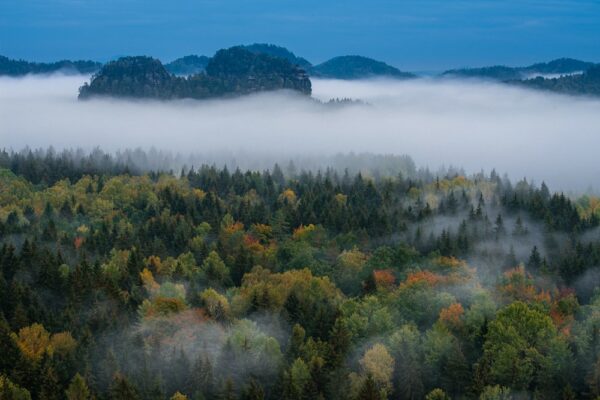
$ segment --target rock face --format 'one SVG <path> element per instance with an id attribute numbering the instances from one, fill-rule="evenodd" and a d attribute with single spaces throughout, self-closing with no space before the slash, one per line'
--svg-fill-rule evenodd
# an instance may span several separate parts
<path id="1" fill-rule="evenodd" d="M 96 72 L 101 68 L 101 64 L 93 61 L 74 61 L 64 60 L 52 63 L 45 63 L 29 62 L 22 60 L 18 60 L 10 59 L 4 56 L 0 56 L 0 75 L 15 76 L 21 76 L 29 74 L 47 74 L 57 72 L 76 74 L 84 74 Z"/>
<path id="2" fill-rule="evenodd" d="M 313 67 L 309 71 L 311 76 L 324 78 L 343 79 L 347 80 L 380 77 L 396 78 L 401 79 L 414 78 L 415 75 L 398 70 L 398 69 L 383 62 L 360 56 L 350 55 L 352 56 L 344 56 L 336 57 Z"/>
<path id="3" fill-rule="evenodd" d="M 204 99 L 208 98 L 240 95 L 264 91 L 287 89 L 310 95 L 311 91 L 311 82 L 304 70 L 283 59 L 261 54 L 256 54 L 239 47 L 218 51 L 206 67 L 206 72 L 193 75 L 187 78 L 179 77 L 170 74 L 159 60 L 148 57 L 125 57 L 105 65 L 92 79 L 90 83 L 80 87 L 79 99 L 84 99 L 96 96 L 167 99 L 186 98 Z"/>

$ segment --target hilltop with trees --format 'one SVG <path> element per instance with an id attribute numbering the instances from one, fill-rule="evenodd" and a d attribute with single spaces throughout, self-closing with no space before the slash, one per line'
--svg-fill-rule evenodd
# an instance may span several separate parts
<path id="1" fill-rule="evenodd" d="M 179 77 L 171 75 L 159 60 L 148 57 L 125 57 L 107 64 L 92 78 L 91 82 L 81 87 L 79 98 L 84 99 L 96 96 L 167 99 L 188 98 L 202 99 L 284 89 L 293 90 L 305 94 L 311 94 L 311 83 L 304 71 L 286 60 L 262 54 L 256 54 L 239 47 L 234 47 L 229 49 L 219 50 L 209 61 L 204 72 L 187 77 Z"/>
<path id="2" fill-rule="evenodd" d="M 394 67 L 383 62 L 360 56 L 352 55 L 348 56 L 341 56 L 333 58 L 321 64 L 315 66 L 309 69 L 311 76 L 323 78 L 338 79 L 348 79 L 346 80 L 380 77 L 395 78 L 402 79 L 415 78 L 413 74 L 401 71 Z"/>

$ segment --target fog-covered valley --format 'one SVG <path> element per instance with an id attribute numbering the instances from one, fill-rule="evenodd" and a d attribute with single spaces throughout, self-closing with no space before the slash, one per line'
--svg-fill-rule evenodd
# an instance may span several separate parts
<path id="1" fill-rule="evenodd" d="M 434 171 L 443 165 L 463 168 L 469 173 L 494 169 L 515 179 L 526 177 L 537 182 L 546 181 L 552 189 L 580 192 L 599 187 L 600 163 L 596 162 L 600 121 L 600 99 L 574 97 L 527 90 L 483 81 L 442 79 L 341 81 L 313 79 L 313 98 L 322 101 L 347 98 L 363 101 L 358 103 L 327 105 L 287 92 L 264 93 L 224 100 L 133 101 L 108 99 L 77 101 L 77 90 L 88 77 L 52 75 L 20 78 L 0 78 L 0 141 L 5 148 L 19 150 L 26 146 L 33 148 L 92 148 L 97 146 L 108 151 L 131 148 L 154 148 L 182 153 L 238 153 L 276 160 L 310 154 L 315 157 L 339 153 L 362 152 L 410 155 L 419 167 L 427 167 Z"/>

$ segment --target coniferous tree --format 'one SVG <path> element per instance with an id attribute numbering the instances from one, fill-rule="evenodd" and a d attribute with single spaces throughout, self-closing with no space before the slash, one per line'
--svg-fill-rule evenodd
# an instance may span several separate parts
<path id="1" fill-rule="evenodd" d="M 356 398 L 358 400 L 381 400 L 381 395 L 373 378 L 369 373 L 365 379 Z"/>
<path id="2" fill-rule="evenodd" d="M 117 374 L 111 386 L 110 393 L 110 400 L 140 400 L 137 389 L 133 386 L 125 376 Z"/>
<path id="3" fill-rule="evenodd" d="M 533 271 L 539 271 L 542 265 L 542 259 L 537 247 L 538 246 L 534 246 L 532 249 L 530 256 L 527 263 L 527 268 Z"/>
<path id="4" fill-rule="evenodd" d="M 65 393 L 68 400 L 87 400 L 91 398 L 90 392 L 88 387 L 83 377 L 77 373 L 73 378 L 67 389 Z"/>

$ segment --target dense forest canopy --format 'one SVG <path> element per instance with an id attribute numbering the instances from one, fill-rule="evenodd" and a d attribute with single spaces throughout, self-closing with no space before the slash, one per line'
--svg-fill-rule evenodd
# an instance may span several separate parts
<path id="1" fill-rule="evenodd" d="M 597 398 L 600 394 L 600 230 L 600 199 L 590 196 L 572 198 L 526 181 L 512 182 L 496 173 L 425 175 L 405 160 L 394 173 L 392 159 L 349 157 L 344 161 L 371 167 L 352 174 L 339 167 L 313 171 L 275 166 L 267 170 L 240 170 L 197 164 L 172 173 L 134 165 L 145 157 L 140 151 L 113 156 L 101 152 L 0 152 L 0 398 L 14 399 L 471 399 L 539 398 L 544 399 Z"/>

